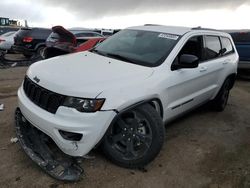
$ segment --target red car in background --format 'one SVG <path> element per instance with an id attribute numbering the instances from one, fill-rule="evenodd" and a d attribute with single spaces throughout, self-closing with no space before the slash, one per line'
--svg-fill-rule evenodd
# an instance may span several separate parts
<path id="1" fill-rule="evenodd" d="M 89 30 L 83 31 L 81 31 L 81 37 L 77 37 L 70 31 L 61 26 L 56 26 L 52 28 L 53 33 L 51 33 L 46 42 L 46 48 L 41 56 L 45 59 L 53 57 L 60 55 L 63 55 L 71 53 L 84 51 L 88 50 L 92 48 L 99 43 L 106 39 L 106 38 L 101 35 L 98 33 Z"/>
<path id="2" fill-rule="evenodd" d="M 104 41 L 106 38 L 102 37 L 104 38 L 96 38 L 90 39 L 77 47 L 74 52 L 77 52 L 86 51 L 93 48 L 94 47 L 98 44 Z"/>

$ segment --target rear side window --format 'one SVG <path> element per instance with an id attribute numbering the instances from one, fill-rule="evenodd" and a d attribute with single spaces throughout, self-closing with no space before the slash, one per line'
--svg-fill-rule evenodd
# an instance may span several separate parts
<path id="1" fill-rule="evenodd" d="M 229 38 L 223 37 L 221 37 L 222 49 L 226 49 L 226 52 L 225 50 L 224 55 L 231 53 L 234 51 L 233 48 L 232 44 Z"/>
<path id="2" fill-rule="evenodd" d="M 30 35 L 31 31 L 31 29 L 21 28 L 23 29 L 20 29 L 18 30 L 17 35 L 22 36 L 22 37 L 25 36 Z"/>
<path id="3" fill-rule="evenodd" d="M 32 32 L 32 36 L 37 37 L 43 39 L 47 39 L 49 35 L 50 35 L 52 31 L 51 30 L 43 29 L 33 29 Z"/>
<path id="4" fill-rule="evenodd" d="M 60 39 L 60 37 L 57 33 L 53 32 L 52 32 L 48 38 L 49 39 Z"/>
<path id="5" fill-rule="evenodd" d="M 8 37 L 16 33 L 14 32 L 10 32 L 6 33 L 0 36 L 4 37 Z"/>
<path id="6" fill-rule="evenodd" d="M 93 37 L 94 36 L 93 33 L 78 33 L 74 35 L 77 37 Z"/>
<path id="7" fill-rule="evenodd" d="M 205 55 L 205 60 L 208 60 L 216 58 L 220 56 L 221 48 L 221 44 L 219 38 L 220 37 L 214 36 L 205 36 L 204 39 L 205 43 L 205 47 L 204 51 Z"/>

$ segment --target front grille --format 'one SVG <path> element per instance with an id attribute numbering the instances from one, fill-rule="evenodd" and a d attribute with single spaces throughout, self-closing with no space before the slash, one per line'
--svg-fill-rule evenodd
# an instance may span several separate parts
<path id="1" fill-rule="evenodd" d="M 30 100 L 38 106 L 47 111 L 51 113 L 55 114 L 57 110 L 62 104 L 64 101 L 66 96 L 50 91 L 38 85 L 31 80 L 26 76 L 24 80 L 23 88 L 26 95 Z"/>

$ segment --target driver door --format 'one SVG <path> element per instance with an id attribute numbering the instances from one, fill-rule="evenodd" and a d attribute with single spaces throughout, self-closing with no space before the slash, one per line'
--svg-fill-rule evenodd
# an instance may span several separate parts
<path id="1" fill-rule="evenodd" d="M 191 109 L 207 101 L 211 95 L 209 91 L 209 83 L 211 79 L 207 72 L 206 67 L 204 67 L 203 63 L 199 63 L 199 66 L 195 68 L 189 68 L 173 69 L 170 76 L 171 82 L 168 87 L 166 91 L 168 101 L 164 111 L 166 112 L 166 120 L 171 119 L 178 115 Z M 204 59 L 204 47 L 203 36 L 194 36 L 189 39 L 185 44 L 177 56 L 173 64 L 178 63 L 180 56 L 183 54 L 195 55 L 199 58 L 199 62 L 202 62 Z"/>

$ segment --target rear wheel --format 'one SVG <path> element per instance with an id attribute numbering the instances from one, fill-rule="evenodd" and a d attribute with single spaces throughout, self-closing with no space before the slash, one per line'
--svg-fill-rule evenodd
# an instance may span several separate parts
<path id="1" fill-rule="evenodd" d="M 107 157 L 112 161 L 118 165 L 128 168 L 139 168 L 144 166 L 153 160 L 157 155 L 160 151 L 163 145 L 164 141 L 164 137 L 165 131 L 163 123 L 161 117 L 151 105 L 146 104 L 131 110 L 130 110 L 120 115 L 114 124 L 110 127 L 105 136 L 103 143 L 103 150 Z"/>
<path id="2" fill-rule="evenodd" d="M 43 58 L 41 59 L 47 59 L 48 57 L 47 52 L 47 48 L 46 47 L 40 52 L 40 56 Z"/>
<path id="3" fill-rule="evenodd" d="M 33 56 L 30 54 L 23 54 L 25 58 L 31 59 L 30 58 Z"/>
<path id="4" fill-rule="evenodd" d="M 224 83 L 222 87 L 216 97 L 213 101 L 213 106 L 216 111 L 223 111 L 225 108 L 228 102 L 229 95 L 230 91 L 231 80 L 229 79 L 227 79 Z"/>

